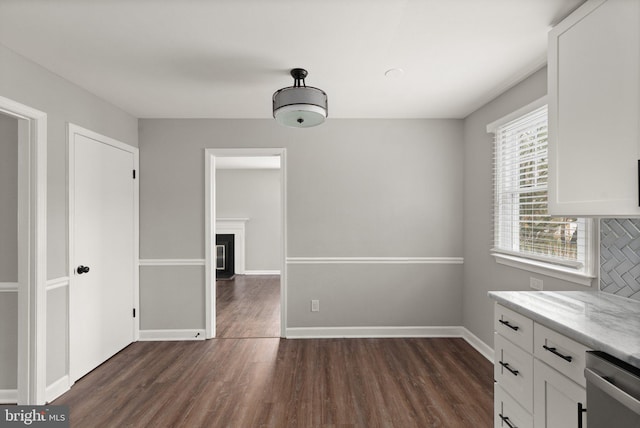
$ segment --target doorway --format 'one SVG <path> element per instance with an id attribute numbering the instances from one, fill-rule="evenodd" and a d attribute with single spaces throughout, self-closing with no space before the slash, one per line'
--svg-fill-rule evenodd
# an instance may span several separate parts
<path id="1" fill-rule="evenodd" d="M 285 149 L 205 149 L 205 181 L 206 199 L 205 203 L 206 257 L 206 338 L 221 337 L 284 337 L 286 322 L 286 266 L 285 262 L 286 246 L 286 164 Z M 216 248 L 216 233 L 235 233 L 235 275 L 228 280 L 216 276 L 217 266 L 223 266 L 219 256 L 225 252 Z M 256 206 L 261 198 L 268 198 L 270 193 L 274 197 L 271 201 L 263 200 L 261 208 Z M 247 207 L 247 200 L 254 198 L 254 207 Z M 266 242 L 276 243 L 269 249 L 265 250 L 264 246 Z M 257 213 L 253 221 L 246 214 L 251 212 Z M 260 188 L 271 182 L 271 188 Z M 243 228 L 248 223 L 246 234 Z M 217 207 L 218 200 L 222 205 Z"/>
<path id="2" fill-rule="evenodd" d="M 0 313 L 0 365 L 0 404 L 17 402 L 18 333 L 18 177 L 18 131 L 19 119 L 0 113 L 0 220 L 0 254 Z"/>
<path id="3" fill-rule="evenodd" d="M 14 275 L 17 279 L 9 293 L 17 293 L 17 327 L 17 357 L 17 389 L 4 390 L 2 400 L 6 402 L 16 402 L 20 404 L 45 404 L 46 362 L 46 243 L 47 229 L 46 215 L 47 169 L 46 157 L 47 114 L 7 98 L 0 97 L 0 114 L 17 121 L 17 252 L 16 256 L 17 270 Z"/>

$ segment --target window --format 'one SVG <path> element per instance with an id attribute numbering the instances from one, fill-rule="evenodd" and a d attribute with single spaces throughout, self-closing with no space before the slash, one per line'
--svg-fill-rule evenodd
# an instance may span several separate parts
<path id="1" fill-rule="evenodd" d="M 583 218 L 549 216 L 547 209 L 547 170 L 548 166 L 547 145 L 547 105 L 529 107 L 527 113 L 518 112 L 487 128 L 495 134 L 494 157 L 494 177 L 493 254 L 504 259 L 586 277 L 591 277 L 592 254 L 591 245 L 591 221 Z"/>

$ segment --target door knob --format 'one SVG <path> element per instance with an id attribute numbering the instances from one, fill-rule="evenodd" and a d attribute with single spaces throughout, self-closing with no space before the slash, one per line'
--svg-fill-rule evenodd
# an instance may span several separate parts
<path id="1" fill-rule="evenodd" d="M 90 269 L 88 266 L 85 266 L 81 265 L 79 266 L 78 266 L 77 270 L 76 270 L 78 274 L 88 273 Z"/>

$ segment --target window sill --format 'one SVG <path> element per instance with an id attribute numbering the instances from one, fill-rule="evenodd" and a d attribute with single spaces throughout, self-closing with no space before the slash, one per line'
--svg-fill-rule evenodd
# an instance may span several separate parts
<path id="1" fill-rule="evenodd" d="M 555 278 L 590 287 L 595 276 L 579 272 L 573 269 L 538 261 L 515 256 L 492 252 L 491 254 L 497 263 L 524 270 L 548 276 Z"/>

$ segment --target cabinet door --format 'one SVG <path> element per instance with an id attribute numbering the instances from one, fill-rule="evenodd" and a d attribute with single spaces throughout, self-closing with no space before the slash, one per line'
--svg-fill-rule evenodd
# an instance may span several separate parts
<path id="1" fill-rule="evenodd" d="M 549 158 L 549 213 L 556 215 L 611 215 L 640 215 L 638 180 L 638 159 L 640 100 L 640 2 L 623 0 L 591 0 L 555 27 L 549 34 L 548 80 L 549 86 L 549 134 L 548 138 Z"/>
<path id="2" fill-rule="evenodd" d="M 515 401 L 511 396 L 503 390 L 501 386 L 496 383 L 494 386 L 494 428 L 511 428 L 515 427 L 520 428 L 533 428 L 533 417 Z"/>
<path id="3" fill-rule="evenodd" d="M 535 359 L 534 364 L 534 424 L 535 428 L 574 428 L 580 426 L 586 428 L 586 414 L 579 412 L 579 407 L 586 408 L 586 390 L 539 360 Z M 583 425 L 579 425 L 581 420 Z"/>

